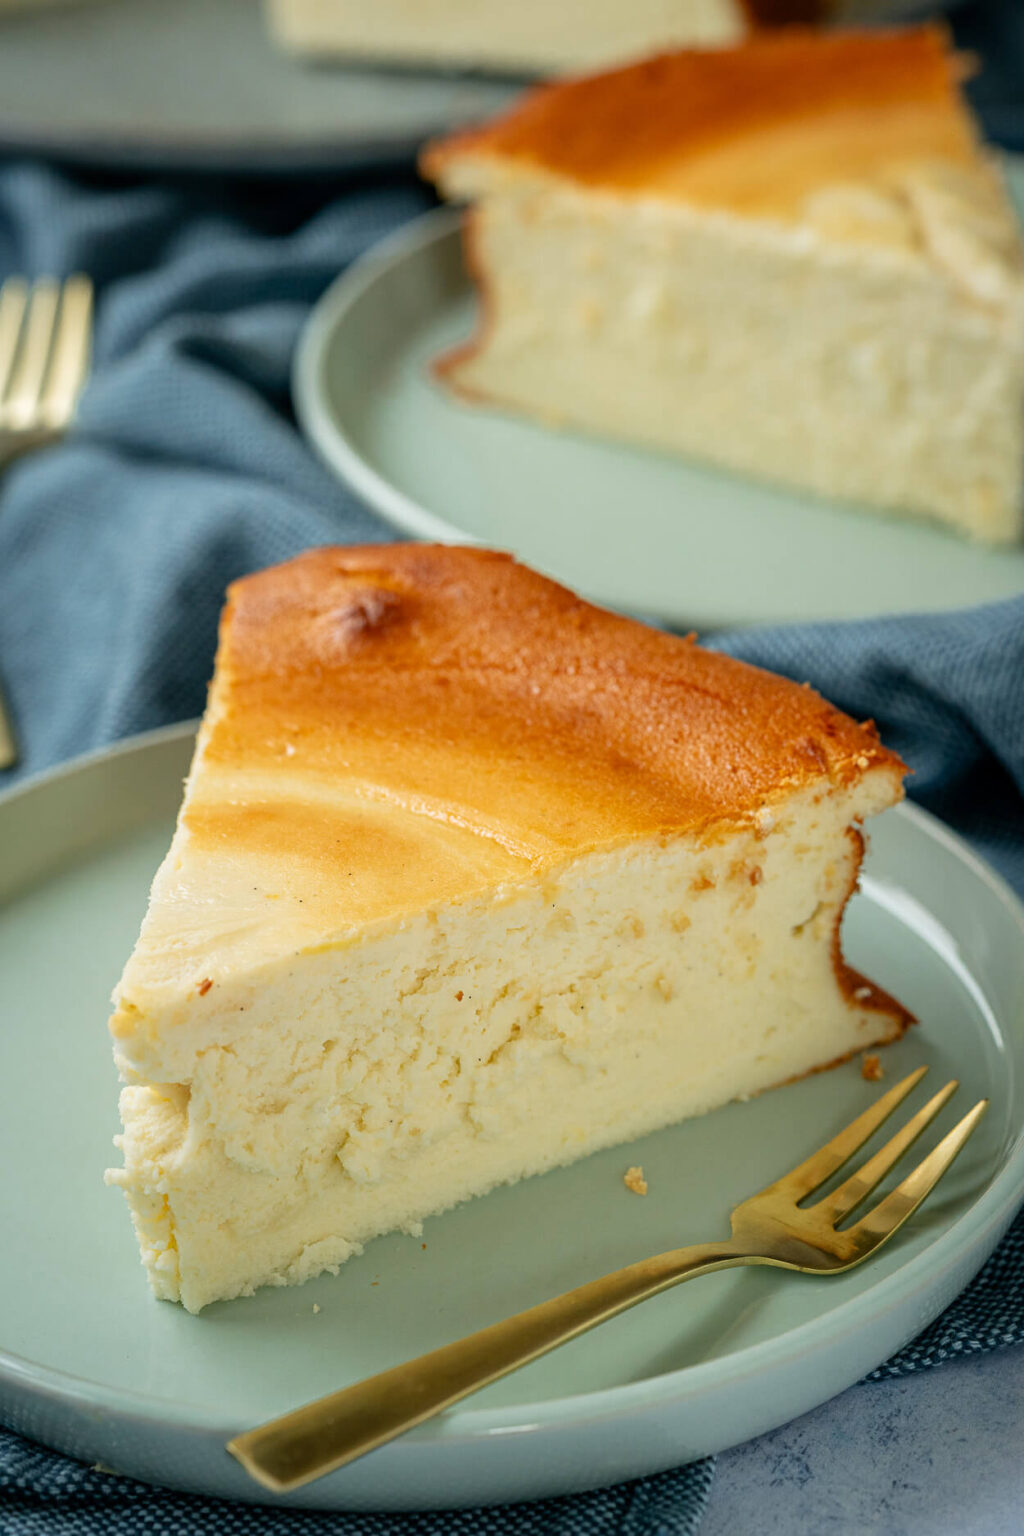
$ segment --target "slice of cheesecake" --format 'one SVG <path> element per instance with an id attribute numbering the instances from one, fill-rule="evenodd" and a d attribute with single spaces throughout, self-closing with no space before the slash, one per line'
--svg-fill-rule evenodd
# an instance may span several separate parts
<path id="1" fill-rule="evenodd" d="M 117 990 L 111 1028 L 121 1074 L 124 1166 L 110 1177 L 126 1190 L 153 1290 L 189 1308 L 333 1269 L 375 1234 L 405 1228 L 468 1197 L 797 1077 L 900 1034 L 910 1016 L 843 963 L 837 934 L 862 859 L 861 819 L 899 800 L 903 765 L 876 738 L 805 688 L 589 605 L 504 555 L 477 549 L 396 545 L 317 551 L 234 584 L 224 616 L 216 672 L 174 842 L 155 880 L 140 938 Z"/>
<path id="2" fill-rule="evenodd" d="M 962 68 L 936 27 L 893 32 L 817 34 L 801 30 L 767 34 L 735 49 L 679 52 L 624 69 L 535 91 L 504 119 L 428 147 L 422 166 L 447 197 L 470 200 L 465 252 L 482 297 L 478 335 L 440 365 L 443 377 L 462 395 L 531 413 L 542 420 L 665 449 L 843 501 L 934 518 L 980 540 L 1018 539 L 1024 517 L 1024 243 L 998 167 L 983 148 L 957 82 Z"/>
<path id="3" fill-rule="evenodd" d="M 688 44 L 713 45 L 738 40 L 761 12 L 776 20 L 810 19 L 820 8 L 810 0 L 662 0 L 496 0 L 266 0 L 272 35 L 288 49 L 301 53 L 431 65 L 459 64 L 506 72 L 551 73 L 597 67 L 651 51 Z"/>

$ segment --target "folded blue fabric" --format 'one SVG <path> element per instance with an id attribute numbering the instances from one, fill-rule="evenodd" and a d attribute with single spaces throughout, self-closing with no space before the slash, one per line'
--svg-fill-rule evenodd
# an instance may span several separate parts
<path id="1" fill-rule="evenodd" d="M 311 301 L 351 258 L 428 203 L 424 192 L 405 176 L 335 189 L 229 190 L 215 183 L 140 184 L 61 176 L 43 167 L 16 164 L 0 169 L 0 273 L 89 271 L 100 285 L 95 373 L 70 438 L 17 464 L 0 480 L 0 672 L 22 747 L 22 764 L 2 784 L 123 735 L 201 713 L 212 664 L 218 611 L 227 581 L 313 544 L 386 539 L 393 536 L 321 467 L 294 430 L 288 392 L 290 353 Z M 964 833 L 1024 891 L 1024 597 L 1016 602 L 952 616 L 747 633 L 715 640 L 733 653 L 812 682 L 856 717 L 872 716 L 916 771 L 910 792 Z M 602 1492 L 513 1508 L 415 1516 L 329 1515 L 231 1505 L 153 1490 L 96 1472 L 0 1431 L 0 1536 L 87 1536 L 144 1529 L 158 1536 L 211 1532 L 282 1533 L 330 1531 L 357 1536 L 496 1536 L 508 1532 L 600 1536 L 688 1536 L 698 1525 L 714 1472 L 710 1461 Z M 897 1374 L 1024 1339 L 1024 1227 L 1017 1226 L 974 1285 L 922 1338 L 874 1375 Z"/>
<path id="2" fill-rule="evenodd" d="M 753 630 L 709 642 L 742 659 L 811 683 L 853 718 L 873 717 L 886 744 L 900 753 L 913 770 L 907 786 L 910 796 L 963 833 L 1021 892 L 1024 884 L 1024 594 L 1010 601 L 937 616 L 897 617 L 833 625 L 821 624 Z"/>

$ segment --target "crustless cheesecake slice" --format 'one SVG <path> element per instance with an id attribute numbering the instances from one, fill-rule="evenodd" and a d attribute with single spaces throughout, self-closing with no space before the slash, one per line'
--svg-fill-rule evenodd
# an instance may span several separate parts
<path id="1" fill-rule="evenodd" d="M 735 49 L 677 52 L 614 72 L 540 89 L 501 120 L 429 146 L 422 167 L 447 197 L 470 202 L 465 229 L 467 259 L 482 299 L 477 335 L 439 365 L 446 383 L 466 397 L 534 415 L 543 421 L 690 456 L 845 502 L 936 519 L 980 541 L 1009 542 L 1021 536 L 1024 475 L 1024 242 L 997 163 L 983 147 L 958 85 L 962 67 L 937 27 L 891 33 L 768 33 Z"/>
<path id="2" fill-rule="evenodd" d="M 111 1030 L 121 1074 L 124 1167 L 111 1176 L 126 1192 L 153 1290 L 190 1308 L 334 1269 L 376 1234 L 415 1225 L 458 1201 L 792 1079 L 901 1034 L 909 1015 L 842 961 L 838 926 L 862 859 L 861 820 L 900 799 L 903 764 L 875 736 L 802 687 L 592 606 L 501 553 L 413 545 L 317 550 L 234 584 L 223 618 L 217 667 L 174 842 L 156 877 L 141 934 L 118 988 Z"/>

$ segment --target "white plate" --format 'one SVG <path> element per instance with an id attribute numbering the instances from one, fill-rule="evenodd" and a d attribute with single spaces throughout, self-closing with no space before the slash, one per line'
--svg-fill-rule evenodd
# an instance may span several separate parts
<path id="1" fill-rule="evenodd" d="M 516 94 L 519 86 L 459 74 L 316 67 L 291 58 L 273 47 L 264 27 L 259 0 L 84 0 L 81 4 L 0 12 L 0 149 L 123 166 L 136 165 L 231 171 L 334 170 L 409 157 L 424 138 L 494 113 Z"/>
<path id="2" fill-rule="evenodd" d="M 996 551 L 974 545 L 940 529 L 841 507 L 658 453 L 548 430 L 531 422 L 459 402 L 430 378 L 429 362 L 472 330 L 475 302 L 462 263 L 456 215 L 443 210 L 420 219 L 383 243 L 330 287 L 310 317 L 294 363 L 294 396 L 300 422 L 328 464 L 386 518 L 415 537 L 502 546 L 600 603 L 684 627 L 715 628 L 743 624 L 863 617 L 882 613 L 952 609 L 1009 597 L 1024 591 L 1024 548 Z M 1024 160 L 1009 161 L 1011 187 L 1024 203 Z"/>
<path id="3" fill-rule="evenodd" d="M 426 1223 L 423 1239 L 380 1238 L 335 1276 L 209 1308 L 196 1318 L 149 1295 L 121 1194 L 102 1185 L 118 1115 L 106 1023 L 108 994 L 134 939 L 151 877 L 168 844 L 193 731 L 176 727 L 71 765 L 0 798 L 0 1420 L 43 1443 L 157 1483 L 224 1496 L 268 1500 L 223 1448 L 232 1433 L 641 1256 L 723 1233 L 730 1206 L 811 1150 L 878 1094 L 853 1063 L 485 1197 Z M 935 1135 L 983 1093 L 992 1097 L 991 1113 L 946 1182 L 910 1226 L 873 1261 L 843 1277 L 814 1280 L 746 1269 L 712 1276 L 662 1296 L 489 1389 L 468 1404 L 285 1501 L 327 1508 L 403 1509 L 541 1497 L 647 1474 L 744 1440 L 816 1406 L 883 1360 L 943 1309 L 989 1254 L 1019 1203 L 1024 1165 L 1024 913 L 1010 891 L 933 819 L 903 808 L 877 821 L 863 889 L 847 915 L 849 959 L 906 1001 L 923 1022 L 884 1056 L 889 1080 L 927 1061 L 936 1084 L 957 1073 L 964 1085 Z M 640 1200 L 622 1188 L 623 1170 L 642 1162 L 651 1192 Z"/>

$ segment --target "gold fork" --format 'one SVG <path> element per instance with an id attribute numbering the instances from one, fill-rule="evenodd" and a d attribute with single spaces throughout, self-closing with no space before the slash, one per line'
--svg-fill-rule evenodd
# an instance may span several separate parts
<path id="1" fill-rule="evenodd" d="M 88 372 L 91 340 L 92 286 L 87 278 L 77 274 L 62 284 L 44 278 L 31 285 L 22 277 L 10 277 L 0 289 L 0 463 L 58 437 L 70 423 Z M 0 770 L 13 766 L 18 759 L 14 733 L 0 692 Z"/>
<path id="2" fill-rule="evenodd" d="M 906 1178 L 853 1226 L 837 1227 L 866 1199 L 940 1111 L 959 1084 L 951 1080 L 879 1150 L 838 1187 L 811 1206 L 801 1203 L 842 1167 L 918 1084 L 928 1068 L 922 1066 L 895 1086 L 810 1158 L 731 1211 L 731 1239 L 670 1251 L 609 1274 L 458 1341 L 315 1402 L 233 1439 L 226 1447 L 260 1484 L 274 1492 L 287 1492 L 351 1462 L 494 1381 L 650 1297 L 698 1275 L 741 1265 L 767 1265 L 826 1276 L 847 1271 L 873 1253 L 909 1218 L 952 1164 L 984 1113 L 988 1100 L 980 1100 Z"/>

